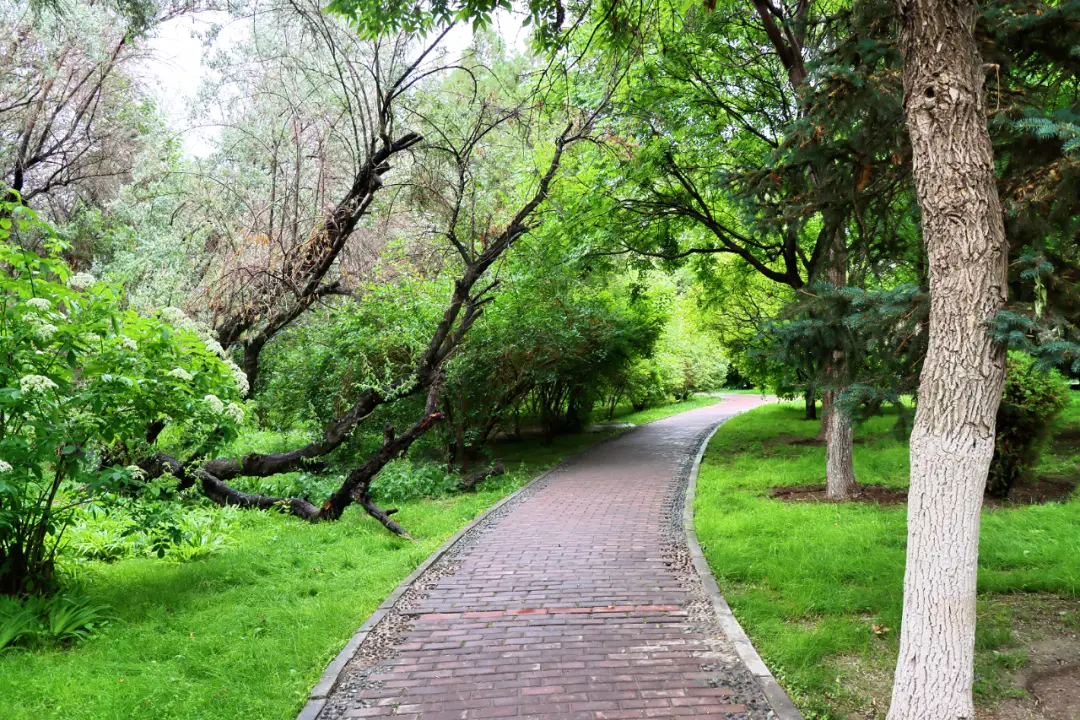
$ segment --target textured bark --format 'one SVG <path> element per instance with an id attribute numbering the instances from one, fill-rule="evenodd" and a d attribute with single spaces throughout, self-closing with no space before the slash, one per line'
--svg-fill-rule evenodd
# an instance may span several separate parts
<path id="1" fill-rule="evenodd" d="M 977 9 L 973 0 L 899 0 L 905 113 L 913 150 L 913 169 L 928 256 L 931 296 L 929 345 L 920 381 L 919 401 L 911 441 L 911 486 L 909 494 L 907 558 L 902 629 L 889 720 L 947 720 L 971 718 L 979 522 L 983 492 L 994 446 L 996 412 L 1003 389 L 1005 349 L 992 343 L 983 324 L 1005 305 L 1007 249 L 984 110 L 983 69 L 973 35 Z"/>
<path id="2" fill-rule="evenodd" d="M 216 332 L 219 343 L 226 348 L 237 343 L 256 325 L 265 319 L 265 326 L 245 342 L 244 368 L 252 387 L 258 373 L 258 359 L 266 343 L 325 295 L 337 292 L 340 286 L 335 282 L 324 284 L 324 280 L 359 222 L 367 213 L 378 191 L 384 187 L 382 176 L 390 170 L 389 160 L 423 141 L 417 133 L 408 133 L 392 142 L 385 136 L 378 147 L 369 148 L 365 162 L 359 167 L 348 192 L 328 214 L 321 225 L 312 232 L 310 241 L 301 245 L 302 252 L 286 257 L 284 266 L 277 271 L 290 280 L 286 283 L 274 283 L 265 288 L 255 301 L 245 303 L 242 308 L 219 323 Z M 381 112 L 389 113 L 389 104 Z"/>
<path id="3" fill-rule="evenodd" d="M 852 453 L 853 443 L 853 426 L 851 418 L 845 413 L 834 408 L 828 424 L 826 459 L 827 482 L 826 497 L 833 500 L 842 500 L 849 499 L 857 487 L 854 474 Z"/>
<path id="4" fill-rule="evenodd" d="M 833 398 L 833 392 L 826 390 L 821 391 L 822 399 L 822 407 L 820 415 L 820 421 L 819 430 L 817 438 L 820 441 L 825 441 L 827 437 L 829 420 L 832 412 Z"/>
<path id="5" fill-rule="evenodd" d="M 829 400 L 823 423 L 823 429 L 826 445 L 826 497 L 835 500 L 845 500 L 850 498 L 856 487 L 853 465 L 853 430 L 851 417 L 836 406 L 837 395 L 841 392 L 847 376 L 845 353 L 837 348 L 831 354 L 825 367 L 826 381 L 834 389 L 828 393 Z M 834 234 L 825 270 L 827 282 L 839 288 L 845 287 L 848 280 L 848 256 L 845 233 L 838 229 Z"/>

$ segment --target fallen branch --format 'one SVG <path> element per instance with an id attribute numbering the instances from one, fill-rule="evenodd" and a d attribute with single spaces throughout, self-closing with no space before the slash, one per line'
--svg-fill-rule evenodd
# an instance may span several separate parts
<path id="1" fill-rule="evenodd" d="M 306 499 L 294 497 L 279 497 L 245 492 L 232 487 L 209 469 L 213 462 L 191 473 L 200 481 L 203 492 L 218 504 L 254 509 L 269 510 L 278 508 L 312 523 L 339 519 L 346 508 L 355 502 L 390 531 L 402 537 L 414 539 L 405 529 L 390 517 L 397 509 L 385 510 L 375 504 L 370 494 L 371 484 L 387 463 L 405 453 L 413 443 L 443 417 L 436 407 L 442 377 L 440 373 L 431 385 L 422 417 L 404 433 L 397 435 L 390 425 L 385 430 L 382 446 L 360 466 L 350 471 L 342 485 L 319 507 Z M 185 472 L 182 464 L 170 457 L 160 453 L 155 456 L 157 465 L 168 469 L 175 474 Z"/>
<path id="2" fill-rule="evenodd" d="M 393 520 L 390 516 L 398 511 L 398 508 L 385 509 L 381 509 L 371 500 L 369 489 L 366 488 L 356 499 L 358 504 L 365 509 L 367 513 L 378 521 L 390 531 L 399 536 L 411 540 L 415 540 L 403 527 Z"/>
<path id="3" fill-rule="evenodd" d="M 470 491 L 482 482 L 491 477 L 498 476 L 505 473 L 505 466 L 502 460 L 498 460 L 494 465 L 474 472 L 460 479 L 459 484 L 459 488 L 463 490 Z"/>

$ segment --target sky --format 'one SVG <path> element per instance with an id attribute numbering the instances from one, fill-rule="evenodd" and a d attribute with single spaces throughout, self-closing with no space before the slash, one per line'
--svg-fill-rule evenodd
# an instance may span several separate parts
<path id="1" fill-rule="evenodd" d="M 215 23 L 223 26 L 215 41 L 214 47 L 227 47 L 243 40 L 250 31 L 243 21 L 233 20 L 225 13 L 208 11 L 177 18 L 162 25 L 148 42 L 149 56 L 141 62 L 138 72 L 166 115 L 171 126 L 182 134 L 186 153 L 201 157 L 210 153 L 219 131 L 216 127 L 197 127 L 193 125 L 190 110 L 208 70 L 202 60 L 205 50 L 199 35 L 207 32 Z M 511 47 L 523 49 L 527 38 L 527 31 L 521 26 L 522 18 L 500 10 L 495 17 L 495 27 Z M 472 41 L 472 30 L 467 26 L 458 26 L 452 30 L 444 44 L 452 54 L 461 53 Z"/>

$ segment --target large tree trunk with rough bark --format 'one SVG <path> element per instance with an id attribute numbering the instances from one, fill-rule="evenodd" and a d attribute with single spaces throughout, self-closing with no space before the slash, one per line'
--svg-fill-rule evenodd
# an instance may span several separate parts
<path id="1" fill-rule="evenodd" d="M 974 0 L 899 0 L 906 119 L 913 148 L 914 175 L 930 267 L 931 306 L 929 344 L 920 382 L 919 400 L 911 442 L 911 485 L 909 494 L 907 555 L 901 641 L 888 720 L 955 720 L 973 718 L 972 692 L 979 523 L 984 487 L 994 447 L 996 413 L 1003 389 L 1005 349 L 992 343 L 984 323 L 1004 306 L 1006 298 L 1007 248 L 984 109 L 984 73 L 973 34 L 977 9 Z"/>
<path id="2" fill-rule="evenodd" d="M 826 498 L 834 500 L 849 500 L 857 487 L 853 467 L 853 424 L 850 416 L 834 407 L 832 415 L 829 419 L 827 436 L 826 457 L 826 467 L 827 479 Z"/>
<path id="3" fill-rule="evenodd" d="M 853 425 L 851 416 L 836 404 L 837 396 L 847 375 L 844 352 L 838 348 L 832 353 L 825 370 L 828 384 L 834 389 L 828 392 L 829 402 L 822 421 L 826 445 L 826 498 L 834 500 L 845 500 L 850 498 L 856 487 L 853 465 Z M 832 240 L 826 270 L 826 279 L 829 284 L 841 288 L 846 286 L 848 261 L 845 235 L 842 230 L 836 230 Z"/>

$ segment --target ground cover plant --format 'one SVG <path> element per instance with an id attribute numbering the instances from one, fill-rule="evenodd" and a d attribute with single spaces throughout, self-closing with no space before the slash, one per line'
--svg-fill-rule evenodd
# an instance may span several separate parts
<path id="1" fill-rule="evenodd" d="M 894 436 L 895 414 L 888 413 L 857 426 L 854 463 L 867 497 L 863 502 L 824 502 L 823 447 L 815 441 L 816 427 L 802 419 L 802 406 L 782 404 L 762 407 L 726 422 L 711 442 L 702 465 L 695 505 L 695 525 L 710 565 L 736 615 L 785 689 L 809 717 L 879 717 L 887 707 L 901 615 L 909 454 L 906 442 Z M 976 685 L 981 714 L 1023 692 L 1013 673 L 1029 664 L 1030 647 L 1020 641 L 1025 619 L 1042 605 L 1043 635 L 1075 635 L 1080 596 L 1080 498 L 1074 490 L 1080 478 L 1080 450 L 1075 435 L 1080 426 L 1080 399 L 1073 395 L 1054 440 L 1035 475 L 1057 481 L 1065 490 L 1043 504 L 1027 504 L 1023 492 L 1014 492 L 1014 502 L 993 502 L 983 510 L 979 568 Z M 815 495 L 773 497 L 774 488 L 819 487 Z"/>

